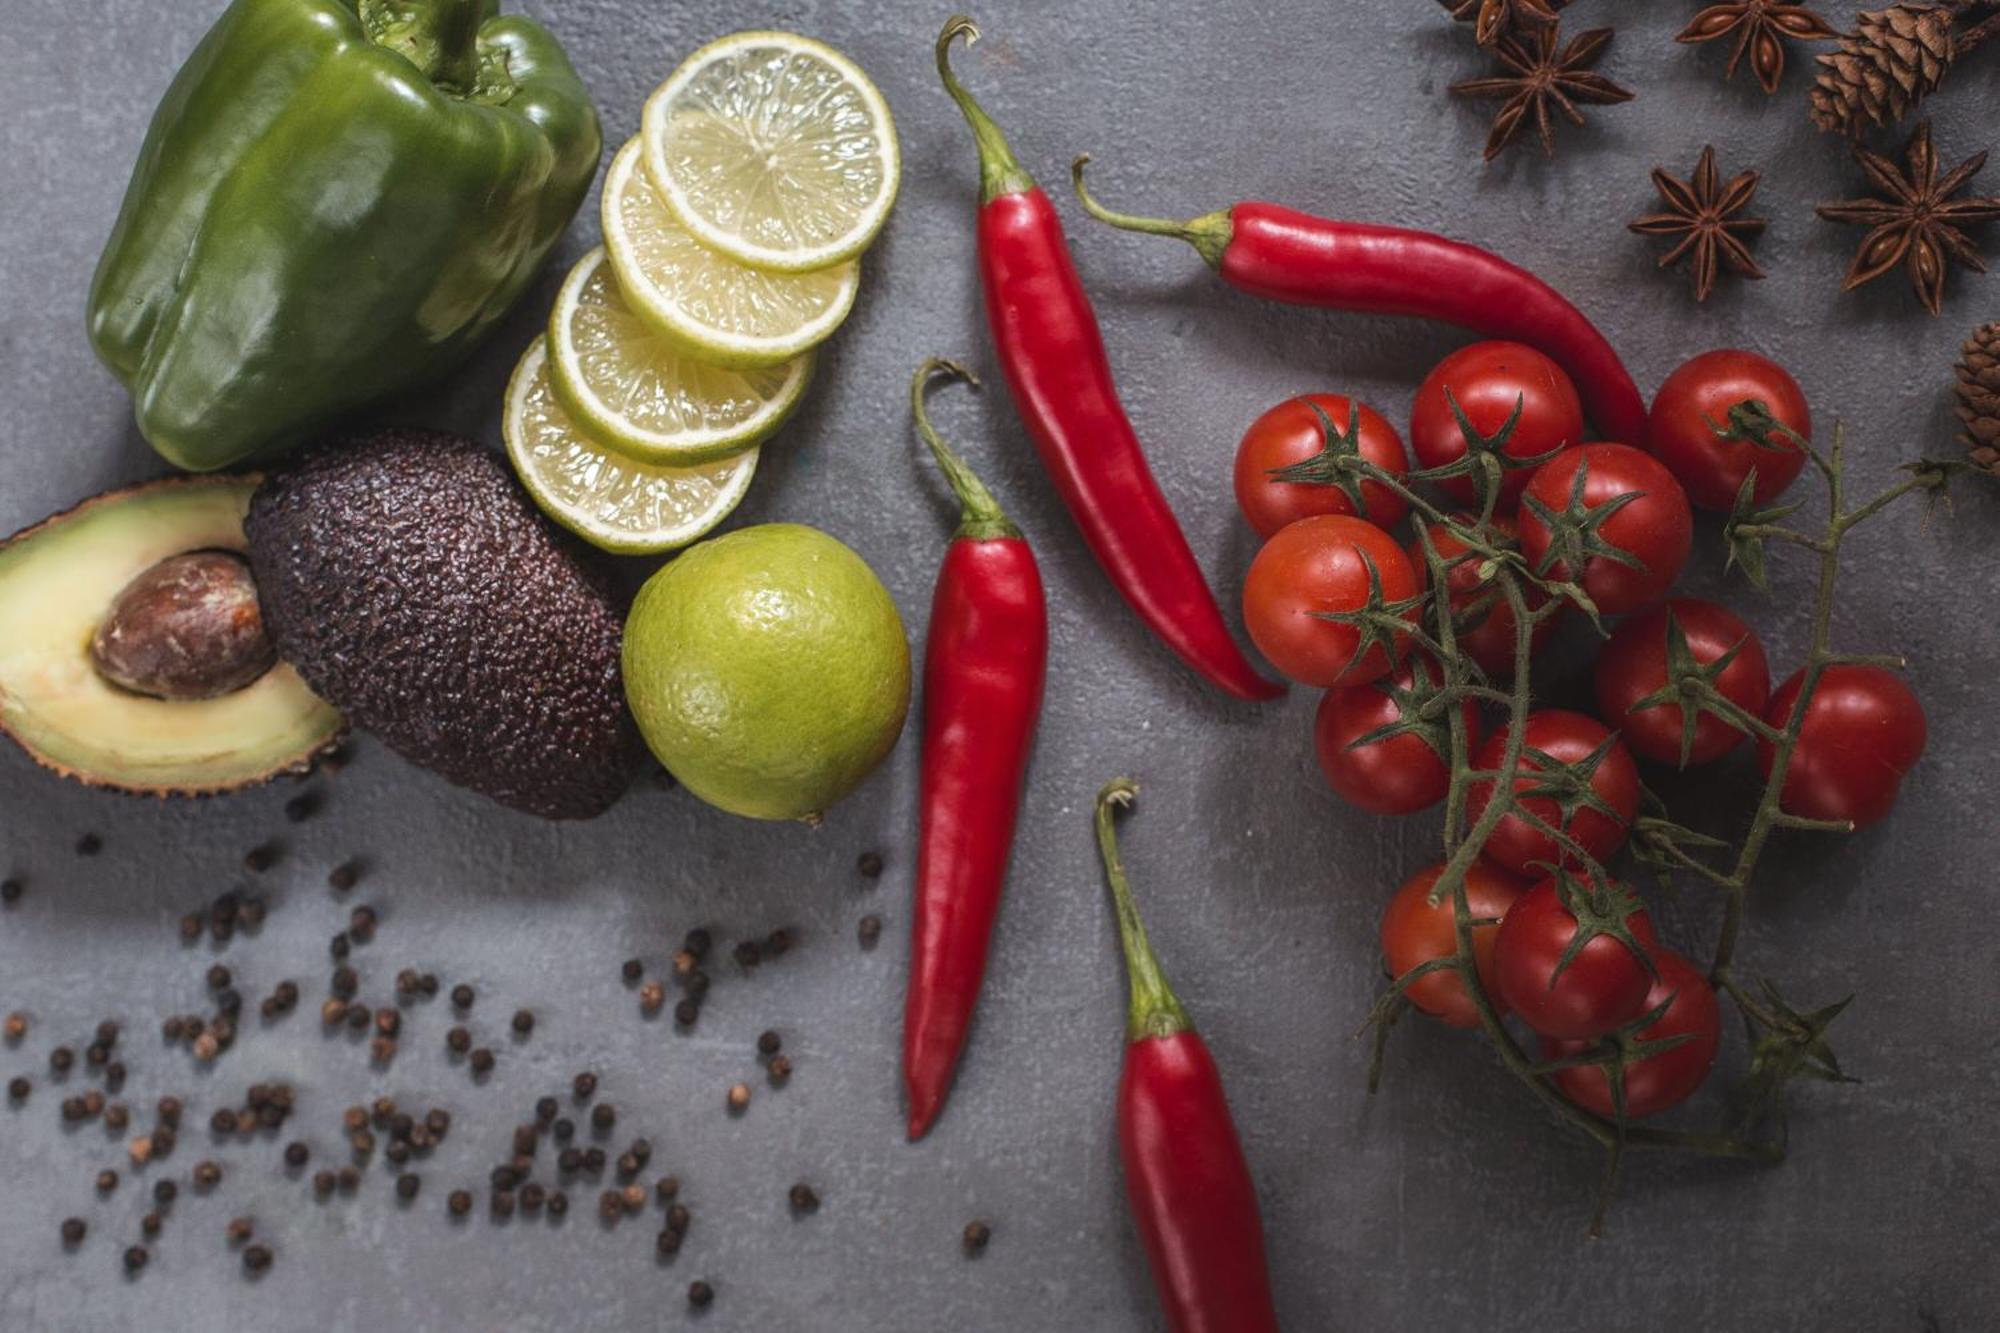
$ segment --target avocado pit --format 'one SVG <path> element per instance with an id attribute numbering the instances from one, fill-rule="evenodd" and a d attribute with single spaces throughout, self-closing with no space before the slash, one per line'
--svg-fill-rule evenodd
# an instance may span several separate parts
<path id="1" fill-rule="evenodd" d="M 114 685 L 133 693 L 174 703 L 214 699 L 249 686 L 276 665 L 276 652 L 266 632 L 254 578 L 246 560 L 230 550 L 198 550 L 165 558 L 139 574 L 118 594 L 91 641 L 91 659 L 98 672 Z"/>

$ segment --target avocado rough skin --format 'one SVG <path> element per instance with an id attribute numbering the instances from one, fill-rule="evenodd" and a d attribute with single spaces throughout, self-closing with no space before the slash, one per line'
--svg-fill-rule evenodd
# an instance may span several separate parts
<path id="1" fill-rule="evenodd" d="M 590 818 L 610 807 L 627 787 L 644 751 L 624 696 L 621 673 L 622 608 L 601 568 L 541 514 L 498 458 L 471 440 L 438 433 L 396 430 L 322 444 L 264 482 L 253 497 L 245 529 L 266 618 L 278 651 L 318 693 L 407 759 L 508 806 L 550 818 Z"/>

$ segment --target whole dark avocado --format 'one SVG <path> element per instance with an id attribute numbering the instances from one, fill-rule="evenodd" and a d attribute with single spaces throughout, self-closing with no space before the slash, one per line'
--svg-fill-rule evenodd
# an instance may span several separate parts
<path id="1" fill-rule="evenodd" d="M 604 811 L 624 792 L 645 752 L 625 701 L 620 664 L 623 609 L 604 570 L 539 512 L 499 458 L 473 441 L 446 434 L 392 429 L 363 438 L 325 441 L 264 481 L 252 498 L 245 529 L 266 621 L 278 652 L 323 697 L 412 762 L 508 806 L 550 818 L 589 818 Z"/>

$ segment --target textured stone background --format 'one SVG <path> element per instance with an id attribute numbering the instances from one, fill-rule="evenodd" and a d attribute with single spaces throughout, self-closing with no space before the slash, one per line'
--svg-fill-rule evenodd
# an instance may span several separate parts
<path id="1" fill-rule="evenodd" d="M 1990 813 L 1996 504 L 1981 493 L 1926 529 L 1902 511 L 1856 538 L 1838 634 L 1853 649 L 1907 651 L 1934 733 L 1893 821 L 1851 842 L 1780 840 L 1745 940 L 1745 960 L 1811 1003 L 1859 992 L 1838 1044 L 1862 1086 L 1803 1090 L 1781 1168 L 1635 1159 L 1603 1243 L 1584 1239 L 1597 1162 L 1463 1039 L 1417 1024 L 1397 1033 L 1382 1094 L 1366 1097 L 1355 1030 L 1375 988 L 1374 921 L 1388 887 L 1430 853 L 1431 822 L 1385 823 L 1339 807 L 1313 771 L 1307 691 L 1266 710 L 1222 703 L 1166 658 L 1090 565 L 1003 402 L 951 395 L 938 414 L 1038 543 L 1051 585 L 1055 655 L 1042 743 L 980 1026 L 949 1113 L 923 1146 L 903 1144 L 895 1076 L 917 754 L 914 743 L 818 833 L 735 822 L 649 788 L 589 827 L 547 827 L 448 789 L 367 742 L 312 824 L 283 824 L 284 788 L 190 806 L 97 797 L 0 754 L 0 870 L 26 875 L 30 897 L 0 917 L 0 1009 L 28 1008 L 42 1027 L 0 1064 L 42 1083 L 27 1110 L 0 1112 L 0 1328 L 537 1329 L 682 1325 L 689 1278 L 716 1282 L 715 1330 L 1140 1330 L 1159 1326 L 1111 1153 L 1123 983 L 1085 818 L 1091 793 L 1117 771 L 1147 785 L 1127 846 L 1163 957 L 1218 1053 L 1261 1187 L 1281 1308 L 1290 1328 L 1974 1329 L 1996 1319 L 1994 959 L 1986 869 L 2000 859 Z M 1609 329 L 1648 391 L 1693 350 L 1740 342 L 1793 366 L 1823 419 L 1850 422 L 1860 482 L 1949 443 L 1949 361 L 2000 286 L 1961 274 L 1944 319 L 1926 319 L 1897 278 L 1850 297 L 1837 290 L 1856 233 L 1815 221 L 1812 202 L 1855 192 L 1859 173 L 1805 121 L 1798 68 L 1777 101 L 1719 78 L 1724 52 L 1672 45 L 1693 4 L 1581 0 L 1575 19 L 1622 25 L 1604 68 L 1641 96 L 1563 134 L 1558 161 L 1520 153 L 1482 170 L 1483 115 L 1443 95 L 1477 60 L 1424 0 L 1141 5 L 994 3 L 964 73 L 1046 181 L 1090 148 L 1104 196 L 1139 211 L 1197 212 L 1246 195 L 1480 239 L 1552 278 Z M 907 169 L 900 211 L 867 263 L 867 293 L 736 522 L 797 518 L 830 528 L 877 564 L 919 637 L 948 513 L 904 418 L 905 379 L 921 355 L 953 352 L 990 371 L 972 279 L 973 151 L 929 67 L 941 7 L 913 4 L 576 2 L 527 6 L 559 25 L 617 136 L 633 128 L 644 95 L 696 42 L 741 25 L 791 26 L 837 41 L 876 75 L 900 115 Z M 153 103 L 215 6 L 33 1 L 0 31 L 0 174 L 10 201 L 0 253 L 0 532 L 159 469 L 82 337 L 83 291 Z M 1089 227 L 1075 238 L 1131 408 L 1206 566 L 1229 600 L 1253 549 L 1227 498 L 1227 459 L 1244 424 L 1279 396 L 1316 387 L 1356 390 L 1400 421 L 1418 377 L 1461 337 L 1440 328 L 1267 308 L 1219 287 L 1183 248 Z M 376 1170 L 355 1200 L 318 1207 L 260 1139 L 214 1199 L 182 1198 L 143 1280 L 126 1283 L 116 1261 L 144 1206 L 132 1185 L 99 1204 L 89 1180 L 112 1153 L 100 1127 L 61 1132 L 44 1053 L 109 1013 L 130 1019 L 131 1094 L 185 1093 L 196 1113 L 258 1078 L 294 1079 L 304 1100 L 293 1130 L 331 1158 L 342 1105 L 382 1090 L 454 1108 L 458 1126 L 408 1213 Z M 698 1219 L 678 1264 L 656 1266 L 650 1225 L 601 1232 L 585 1199 L 566 1225 L 446 1226 L 444 1191 L 480 1180 L 535 1097 L 586 1065 L 686 1182 Z M 442 1057 L 443 1005 L 415 1011 L 403 1060 L 378 1077 L 349 1041 L 318 1036 L 324 938 L 341 923 L 324 871 L 358 852 L 386 922 L 363 967 L 371 996 L 404 964 L 475 982 L 502 1065 L 483 1091 Z M 307 982 L 303 1012 L 203 1074 L 157 1042 L 151 1015 L 199 1004 L 206 953 L 175 943 L 174 918 L 239 879 L 243 850 L 279 834 L 270 924 L 226 955 L 256 995 L 287 974 Z M 1700 310 L 1622 223 L 1652 203 L 1648 166 L 1686 171 L 1709 140 L 1728 169 L 1763 167 L 1766 283 L 1729 285 Z M 724 974 L 695 1035 L 639 1020 L 616 966 L 705 922 L 726 933 L 794 924 L 802 947 L 748 981 Z M 495 439 L 501 381 L 554 293 L 555 268 L 483 357 L 406 417 Z M 1935 109 L 1941 148 L 1955 159 L 1990 145 L 1996 105 L 1991 66 L 1969 68 Z M 797 1076 L 731 1120 L 721 1102 L 767 1024 L 786 1032 Z M 1729 583 L 1786 672 L 1802 628 L 1804 577 L 1787 563 L 1768 602 Z M 250 1212 L 280 1255 L 263 1283 L 243 1282 L 220 1231 Z M 1658 908 L 1671 939 L 1706 938 L 1710 905 L 1695 888 Z M 783 1195 L 801 1177 L 825 1195 L 818 1217 L 789 1219 Z M 997 1233 L 983 1260 L 959 1256 L 959 1228 L 977 1215 Z M 94 1223 L 80 1255 L 59 1251 L 55 1220 L 76 1211 Z M 873 890 L 851 871 L 858 851 L 882 848 L 890 871 Z M 855 920 L 875 911 L 889 926 L 875 953 L 855 948 Z M 499 1029 L 517 1003 L 543 1019 L 525 1046 Z M 1724 588 L 1712 528 L 1691 585 Z M 195 1127 L 168 1168 L 181 1176 L 209 1147 Z M 70 850 L 87 829 L 106 842 L 89 862 Z M 595 241 L 586 215 L 561 257 Z"/>

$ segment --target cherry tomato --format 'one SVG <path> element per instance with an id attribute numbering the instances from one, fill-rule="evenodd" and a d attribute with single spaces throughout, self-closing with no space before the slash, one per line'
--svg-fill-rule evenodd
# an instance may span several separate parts
<path id="1" fill-rule="evenodd" d="M 1414 654 L 1399 669 L 1372 683 L 1329 690 L 1320 703 L 1315 720 L 1315 743 L 1320 765 L 1334 791 L 1351 803 L 1373 813 L 1394 816 L 1419 812 L 1442 800 L 1450 787 L 1448 715 L 1425 718 L 1420 713 L 1442 682 L 1442 673 L 1427 659 Z M 1470 699 L 1459 703 L 1469 744 L 1478 741 L 1478 710 Z M 1380 739 L 1356 746 L 1356 740 L 1391 727 L 1398 730 Z"/>
<path id="2" fill-rule="evenodd" d="M 1640 1009 L 1642 1015 L 1667 1005 L 1660 1018 L 1636 1032 L 1637 1042 L 1652 1042 L 1687 1036 L 1679 1045 L 1630 1061 L 1623 1072 L 1625 1114 L 1629 1119 L 1649 1116 L 1676 1106 L 1693 1094 L 1707 1078 L 1719 1048 L 1721 1015 L 1716 995 L 1704 975 L 1684 957 L 1663 948 L 1651 952 L 1658 975 Z M 1601 1065 L 1579 1065 L 1560 1070 L 1553 1076 L 1558 1087 L 1573 1103 L 1608 1119 L 1615 1115 L 1608 1075 Z M 1588 1050 L 1589 1042 L 1545 1039 L 1542 1046 L 1545 1060 Z"/>
<path id="3" fill-rule="evenodd" d="M 1805 720 L 1788 767 L 1780 800 L 1783 811 L 1803 818 L 1851 821 L 1858 829 L 1886 816 L 1895 801 L 1903 778 L 1921 756 L 1927 740 L 1927 721 L 1919 700 L 1898 675 L 1879 666 L 1835 665 L 1826 667 L 1808 705 Z M 1764 719 L 1772 728 L 1788 728 L 1803 682 L 1803 670 L 1784 682 L 1770 701 Z M 1760 769 L 1768 779 L 1774 760 L 1774 746 L 1761 741 L 1758 750 Z"/>
<path id="4" fill-rule="evenodd" d="M 1649 454 L 1622 444 L 1596 443 L 1563 452 L 1535 471 L 1523 495 L 1519 521 L 1523 553 L 1535 569 L 1578 582 L 1603 615 L 1625 614 L 1664 594 L 1675 583 L 1692 546 L 1692 516 L 1685 493 L 1669 471 Z M 1570 561 L 1581 556 L 1581 574 L 1571 571 Z"/>
<path id="5" fill-rule="evenodd" d="M 1639 777 L 1634 759 L 1623 743 L 1597 720 L 1576 712 L 1550 709 L 1533 712 L 1526 718 L 1521 755 L 1513 783 L 1520 809 L 1564 832 L 1601 865 L 1622 845 L 1639 805 Z M 1495 827 L 1482 852 L 1490 862 L 1519 876 L 1541 873 L 1533 867 L 1576 864 L 1575 854 L 1512 810 Z M 1503 760 L 1508 727 L 1489 736 L 1471 758 L 1474 769 L 1497 772 Z M 1467 794 L 1468 817 L 1476 823 L 1492 799 L 1495 784 L 1489 780 L 1472 783 Z"/>
<path id="6" fill-rule="evenodd" d="M 1427 900 L 1444 867 L 1440 862 L 1414 874 L 1399 887 L 1386 906 L 1380 925 L 1381 950 L 1389 973 L 1397 979 L 1426 962 L 1456 954 L 1454 904 L 1449 894 L 1434 905 Z M 1482 987 L 1502 1014 L 1507 1009 L 1496 993 L 1493 960 L 1498 924 L 1525 889 L 1518 880 L 1476 861 L 1464 877 L 1467 905 L 1473 920 L 1489 922 L 1472 926 L 1473 956 Z M 1468 1028 L 1478 1025 L 1478 1012 L 1459 975 L 1444 970 L 1416 979 L 1403 993 L 1419 1009 L 1452 1027 Z"/>
<path id="7" fill-rule="evenodd" d="M 1595 883 L 1563 873 L 1531 886 L 1510 908 L 1495 937 L 1494 972 L 1498 993 L 1521 1019 L 1542 1036 L 1582 1040 L 1598 1037 L 1642 1015 L 1654 980 L 1644 958 L 1617 935 L 1621 931 L 1649 956 L 1658 944 L 1649 914 L 1628 887 L 1615 881 Z M 1585 941 L 1563 962 L 1579 934 Z"/>
<path id="8" fill-rule="evenodd" d="M 1753 492 L 1757 505 L 1769 504 L 1791 486 L 1808 458 L 1797 444 L 1753 415 L 1732 423 L 1731 410 L 1745 401 L 1759 403 L 1770 417 L 1809 441 L 1811 434 L 1810 410 L 1796 381 L 1781 367 L 1754 352 L 1726 349 L 1704 353 L 1681 365 L 1664 383 L 1649 410 L 1649 450 L 1679 479 L 1692 503 L 1710 511 L 1730 512 L 1742 483 L 1754 467 L 1757 477 Z"/>
<path id="9" fill-rule="evenodd" d="M 1617 726 L 1626 745 L 1639 756 L 1669 765 L 1700 764 L 1723 758 L 1746 738 L 1746 731 L 1694 703 L 1650 702 L 1673 685 L 1676 699 L 1690 673 L 1697 673 L 1723 697 L 1749 715 L 1761 719 L 1771 690 L 1766 655 L 1754 631 L 1731 611 L 1712 602 L 1682 596 L 1625 619 L 1600 651 L 1593 676 L 1600 714 Z M 1684 718 L 1694 716 L 1692 739 L 1683 758 Z M 1676 645 L 1669 627 L 1670 617 L 1681 639 Z M 1670 683 L 1670 660 L 1677 664 Z"/>
<path id="10" fill-rule="evenodd" d="M 1584 421 L 1580 398 L 1571 380 L 1555 362 L 1537 350 L 1518 343 L 1491 341 L 1470 345 L 1449 355 L 1426 376 L 1414 400 L 1409 441 L 1419 469 L 1447 466 L 1467 453 L 1467 441 L 1447 392 L 1476 432 L 1489 441 L 1501 432 L 1519 406 L 1520 416 L 1502 451 L 1506 457 L 1530 459 L 1582 441 Z M 1458 504 L 1474 505 L 1478 493 L 1471 477 L 1453 476 L 1436 482 L 1440 490 Z M 1529 478 L 1529 469 L 1511 469 L 1502 473 L 1500 507 L 1511 511 Z"/>
<path id="11" fill-rule="evenodd" d="M 1417 578 L 1400 546 L 1383 529 L 1349 515 L 1318 515 L 1287 526 L 1268 541 L 1250 565 L 1244 587 L 1244 614 L 1249 637 L 1278 670 L 1300 683 L 1324 687 L 1365 683 L 1387 673 L 1392 663 L 1379 634 L 1367 643 L 1362 626 L 1322 617 L 1360 611 L 1370 601 L 1372 564 L 1385 608 L 1417 597 Z M 1396 630 L 1397 655 L 1408 636 Z M 1419 611 L 1413 606 L 1404 614 L 1413 619 Z"/>
<path id="12" fill-rule="evenodd" d="M 1513 673 L 1517 621 L 1511 606 L 1498 588 L 1480 574 L 1481 559 L 1468 558 L 1450 566 L 1446 582 L 1454 615 L 1457 647 L 1491 678 L 1506 678 Z M 1429 527 L 1432 543 L 1439 556 L 1448 562 L 1468 550 L 1442 523 Z M 1517 546 L 1517 525 L 1512 517 L 1495 515 L 1490 526 L 1493 545 Z M 1428 587 L 1430 569 L 1420 537 L 1409 544 L 1409 557 L 1422 585 Z M 1554 630 L 1560 618 L 1560 612 L 1537 622 L 1531 636 L 1531 648 L 1538 651 Z M 1532 612 L 1552 599 L 1538 585 L 1522 581 L 1523 604 Z M 1468 529 L 1477 521 L 1472 515 L 1458 515 L 1455 520 Z"/>
<path id="13" fill-rule="evenodd" d="M 1271 473 L 1312 460 L 1330 446 L 1355 452 L 1384 471 L 1402 477 L 1409 467 L 1401 438 L 1383 416 L 1364 404 L 1359 405 L 1359 438 L 1347 443 L 1356 406 L 1347 396 L 1319 393 L 1291 398 L 1271 408 L 1253 422 L 1239 445 L 1234 468 L 1234 489 L 1242 514 L 1257 533 L 1267 539 L 1289 523 L 1317 514 L 1354 514 L 1385 529 L 1393 528 L 1408 512 L 1408 502 L 1399 494 L 1376 481 L 1359 481 L 1360 509 L 1349 489 L 1325 482 L 1291 482 L 1276 480 Z M 1314 406 L 1324 412 L 1341 438 L 1330 442 Z"/>

